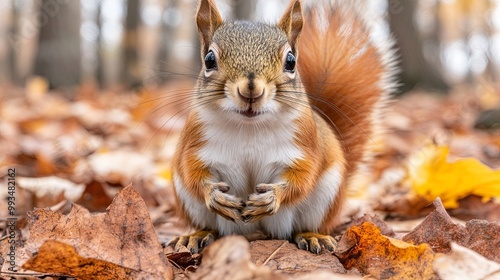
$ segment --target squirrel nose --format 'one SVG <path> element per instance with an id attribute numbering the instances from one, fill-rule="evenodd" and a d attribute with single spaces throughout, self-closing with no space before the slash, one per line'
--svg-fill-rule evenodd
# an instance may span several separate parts
<path id="1" fill-rule="evenodd" d="M 257 102 L 262 99 L 265 94 L 265 83 L 262 79 L 256 78 L 253 74 L 239 80 L 235 83 L 236 85 L 237 97 L 244 101 L 248 103 L 253 103 Z"/>
<path id="2" fill-rule="evenodd" d="M 238 97 L 247 102 L 248 103 L 254 103 L 261 99 L 264 95 L 264 88 L 261 89 L 263 90 L 252 89 L 254 90 L 243 90 L 239 88 L 241 87 L 237 87 L 237 89 Z"/>

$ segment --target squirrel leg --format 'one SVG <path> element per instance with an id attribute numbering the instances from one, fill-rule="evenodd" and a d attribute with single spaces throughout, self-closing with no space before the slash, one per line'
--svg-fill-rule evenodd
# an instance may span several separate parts
<path id="1" fill-rule="evenodd" d="M 209 245 L 216 239 L 218 235 L 216 231 L 212 230 L 199 230 L 189 235 L 176 237 L 170 241 L 167 245 L 167 247 L 173 247 L 177 253 L 182 247 L 186 247 L 193 254 L 198 253 L 205 247 Z"/>
<path id="2" fill-rule="evenodd" d="M 227 193 L 230 188 L 227 184 L 223 182 L 217 183 L 207 183 L 207 189 L 208 193 L 205 197 L 205 203 L 208 209 L 213 212 L 223 217 L 228 220 L 234 221 L 237 220 L 241 220 L 241 213 L 244 207 L 245 203 L 241 199 Z"/>
<path id="3" fill-rule="evenodd" d="M 301 232 L 303 233 L 298 233 L 294 235 L 294 240 L 297 245 L 300 249 L 309 251 L 315 254 L 319 254 L 323 247 L 329 251 L 333 251 L 337 244 L 336 240 L 332 236 L 311 232 Z"/>

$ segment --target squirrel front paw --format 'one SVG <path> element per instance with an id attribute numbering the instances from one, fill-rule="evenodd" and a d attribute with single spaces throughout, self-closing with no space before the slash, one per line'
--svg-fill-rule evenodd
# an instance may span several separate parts
<path id="1" fill-rule="evenodd" d="M 227 193 L 230 188 L 226 183 L 222 182 L 218 183 L 214 183 L 209 185 L 209 189 L 208 194 L 205 199 L 206 207 L 211 211 L 225 218 L 234 222 L 236 220 L 241 220 L 241 214 L 243 209 L 245 205 L 244 201 L 239 198 Z"/>
<path id="2" fill-rule="evenodd" d="M 245 207 L 242 212 L 242 220 L 247 223 L 255 222 L 266 216 L 273 215 L 278 211 L 280 204 L 278 197 L 279 190 L 283 187 L 279 184 L 259 184 L 256 188 L 256 193 L 249 195 L 247 200 L 245 203 Z"/>

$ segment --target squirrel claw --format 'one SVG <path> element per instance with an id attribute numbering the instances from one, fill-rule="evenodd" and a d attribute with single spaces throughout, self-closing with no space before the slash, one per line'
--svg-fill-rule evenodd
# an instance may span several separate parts
<path id="1" fill-rule="evenodd" d="M 241 213 L 245 205 L 244 201 L 232 195 L 227 193 L 230 188 L 227 184 L 222 182 L 218 183 L 212 184 L 205 203 L 208 209 L 226 219 L 234 222 L 241 219 Z"/>
<path id="2" fill-rule="evenodd" d="M 266 216 L 272 215 L 276 213 L 279 209 L 279 205 L 276 193 L 276 189 L 278 185 L 272 184 L 261 184 L 256 187 L 256 193 L 249 195 L 244 208 L 241 215 L 242 219 L 245 223 L 251 223 L 257 221 Z"/>
<path id="3" fill-rule="evenodd" d="M 184 246 L 189 250 L 191 254 L 195 254 L 200 252 L 204 248 L 212 243 L 217 237 L 217 232 L 213 230 L 199 230 L 189 235 L 176 237 L 170 241 L 167 245 L 167 247 L 173 247 L 176 252 L 179 252 Z"/>
<path id="4" fill-rule="evenodd" d="M 326 235 L 310 232 L 306 232 L 300 233 L 294 235 L 294 240 L 297 245 L 299 249 L 309 251 L 315 254 L 319 254 L 323 248 L 329 251 L 334 251 L 336 247 L 337 243 L 335 239 L 331 235 Z"/>

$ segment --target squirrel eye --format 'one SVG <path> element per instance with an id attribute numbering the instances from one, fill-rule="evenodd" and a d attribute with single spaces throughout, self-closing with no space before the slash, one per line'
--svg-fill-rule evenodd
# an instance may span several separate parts
<path id="1" fill-rule="evenodd" d="M 292 52 L 288 52 L 288 53 L 285 60 L 284 70 L 287 72 L 291 72 L 293 73 L 295 71 L 296 59 Z"/>
<path id="2" fill-rule="evenodd" d="M 209 50 L 209 51 L 205 57 L 205 59 L 204 57 L 206 69 L 207 71 L 214 70 L 217 68 L 217 64 L 215 55 L 213 51 L 211 50 Z"/>

